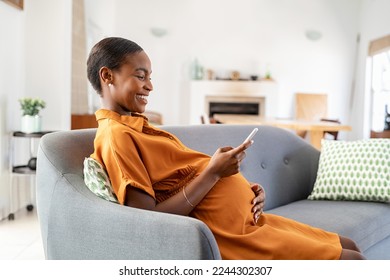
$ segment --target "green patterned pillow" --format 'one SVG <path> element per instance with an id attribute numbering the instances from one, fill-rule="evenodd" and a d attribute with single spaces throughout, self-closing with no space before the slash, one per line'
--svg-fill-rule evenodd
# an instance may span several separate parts
<path id="1" fill-rule="evenodd" d="M 309 195 L 308 199 L 347 200 L 372 201 L 390 202 L 390 139 L 366 139 L 368 140 L 346 141 L 322 140 L 322 145 L 317 176 L 312 193 Z"/>
<path id="2" fill-rule="evenodd" d="M 85 158 L 84 163 L 84 181 L 87 186 L 93 193 L 102 198 L 109 201 L 119 203 L 116 196 L 112 189 L 111 183 L 107 174 L 105 170 L 100 163 L 92 158 Z"/>

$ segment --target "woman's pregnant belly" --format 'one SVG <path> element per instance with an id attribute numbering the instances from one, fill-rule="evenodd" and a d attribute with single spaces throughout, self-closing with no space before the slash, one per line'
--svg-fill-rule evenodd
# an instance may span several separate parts
<path id="1" fill-rule="evenodd" d="M 233 234 L 242 234 L 245 230 L 246 227 L 252 225 L 253 219 L 253 214 L 251 213 L 252 205 L 251 203 L 254 197 L 254 194 L 250 187 L 250 184 L 240 173 L 229 177 L 222 178 L 210 191 L 191 213 L 191 216 L 201 220 L 206 223 L 213 232 L 216 233 L 221 230 L 224 232 L 229 232 Z"/>

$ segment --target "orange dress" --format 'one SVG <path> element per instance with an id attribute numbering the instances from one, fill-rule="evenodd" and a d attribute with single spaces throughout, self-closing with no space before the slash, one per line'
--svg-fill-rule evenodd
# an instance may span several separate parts
<path id="1" fill-rule="evenodd" d="M 251 200 L 255 197 L 248 181 L 240 174 L 221 179 L 195 208 L 189 215 L 204 222 L 212 231 L 216 239 L 223 259 L 339 259 L 342 250 L 338 235 L 285 218 L 275 215 L 263 213 L 257 224 L 253 225 L 253 217 Z M 106 168 L 115 192 L 120 203 L 124 204 L 126 189 L 132 187 L 143 190 L 158 202 L 163 201 L 177 193 L 199 174 L 208 164 L 211 156 L 192 150 L 185 146 L 174 136 L 169 133 L 149 125 L 146 118 L 137 114 L 130 116 L 123 116 L 111 111 L 102 109 L 95 112 L 99 125 L 94 144 L 95 150 L 91 157 L 99 161 Z"/>

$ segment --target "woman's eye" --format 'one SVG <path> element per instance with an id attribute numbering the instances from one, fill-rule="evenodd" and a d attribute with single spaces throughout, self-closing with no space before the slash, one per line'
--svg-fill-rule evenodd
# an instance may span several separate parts
<path id="1" fill-rule="evenodd" d="M 139 80 L 144 81 L 145 80 L 145 76 L 138 75 L 140 76 L 136 76 Z"/>

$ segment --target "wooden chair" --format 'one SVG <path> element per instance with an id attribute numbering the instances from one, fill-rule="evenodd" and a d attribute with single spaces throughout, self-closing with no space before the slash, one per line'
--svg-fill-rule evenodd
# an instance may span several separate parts
<path id="1" fill-rule="evenodd" d="M 202 114 L 200 118 L 201 118 L 201 124 L 210 124 L 210 118 L 206 115 L 208 114 Z"/>
<path id="2" fill-rule="evenodd" d="M 322 94 L 300 93 L 295 93 L 295 118 L 299 120 L 316 121 L 322 121 L 335 122 L 340 123 L 340 121 L 336 119 L 327 119 L 327 111 L 328 107 L 327 100 L 327 94 Z M 337 140 L 338 136 L 338 132 L 329 131 L 325 131 L 324 134 L 329 134 L 333 136 L 334 140 Z M 297 131 L 297 133 L 300 137 L 305 138 L 308 131 Z"/>
<path id="3" fill-rule="evenodd" d="M 201 120 L 201 124 L 217 124 L 218 122 L 212 117 L 208 117 L 207 114 L 202 114 L 200 118 Z"/>
<path id="4" fill-rule="evenodd" d="M 163 118 L 161 113 L 154 111 L 145 111 L 143 114 L 148 118 L 149 122 L 150 123 L 154 125 L 163 125 Z"/>
<path id="5" fill-rule="evenodd" d="M 324 133 L 324 137 L 326 135 L 331 135 L 335 141 L 336 140 L 338 139 L 338 131 L 325 131 Z M 330 122 L 334 122 L 340 124 L 342 123 L 337 119 L 331 119 L 325 118 L 321 118 L 320 121 Z"/>

